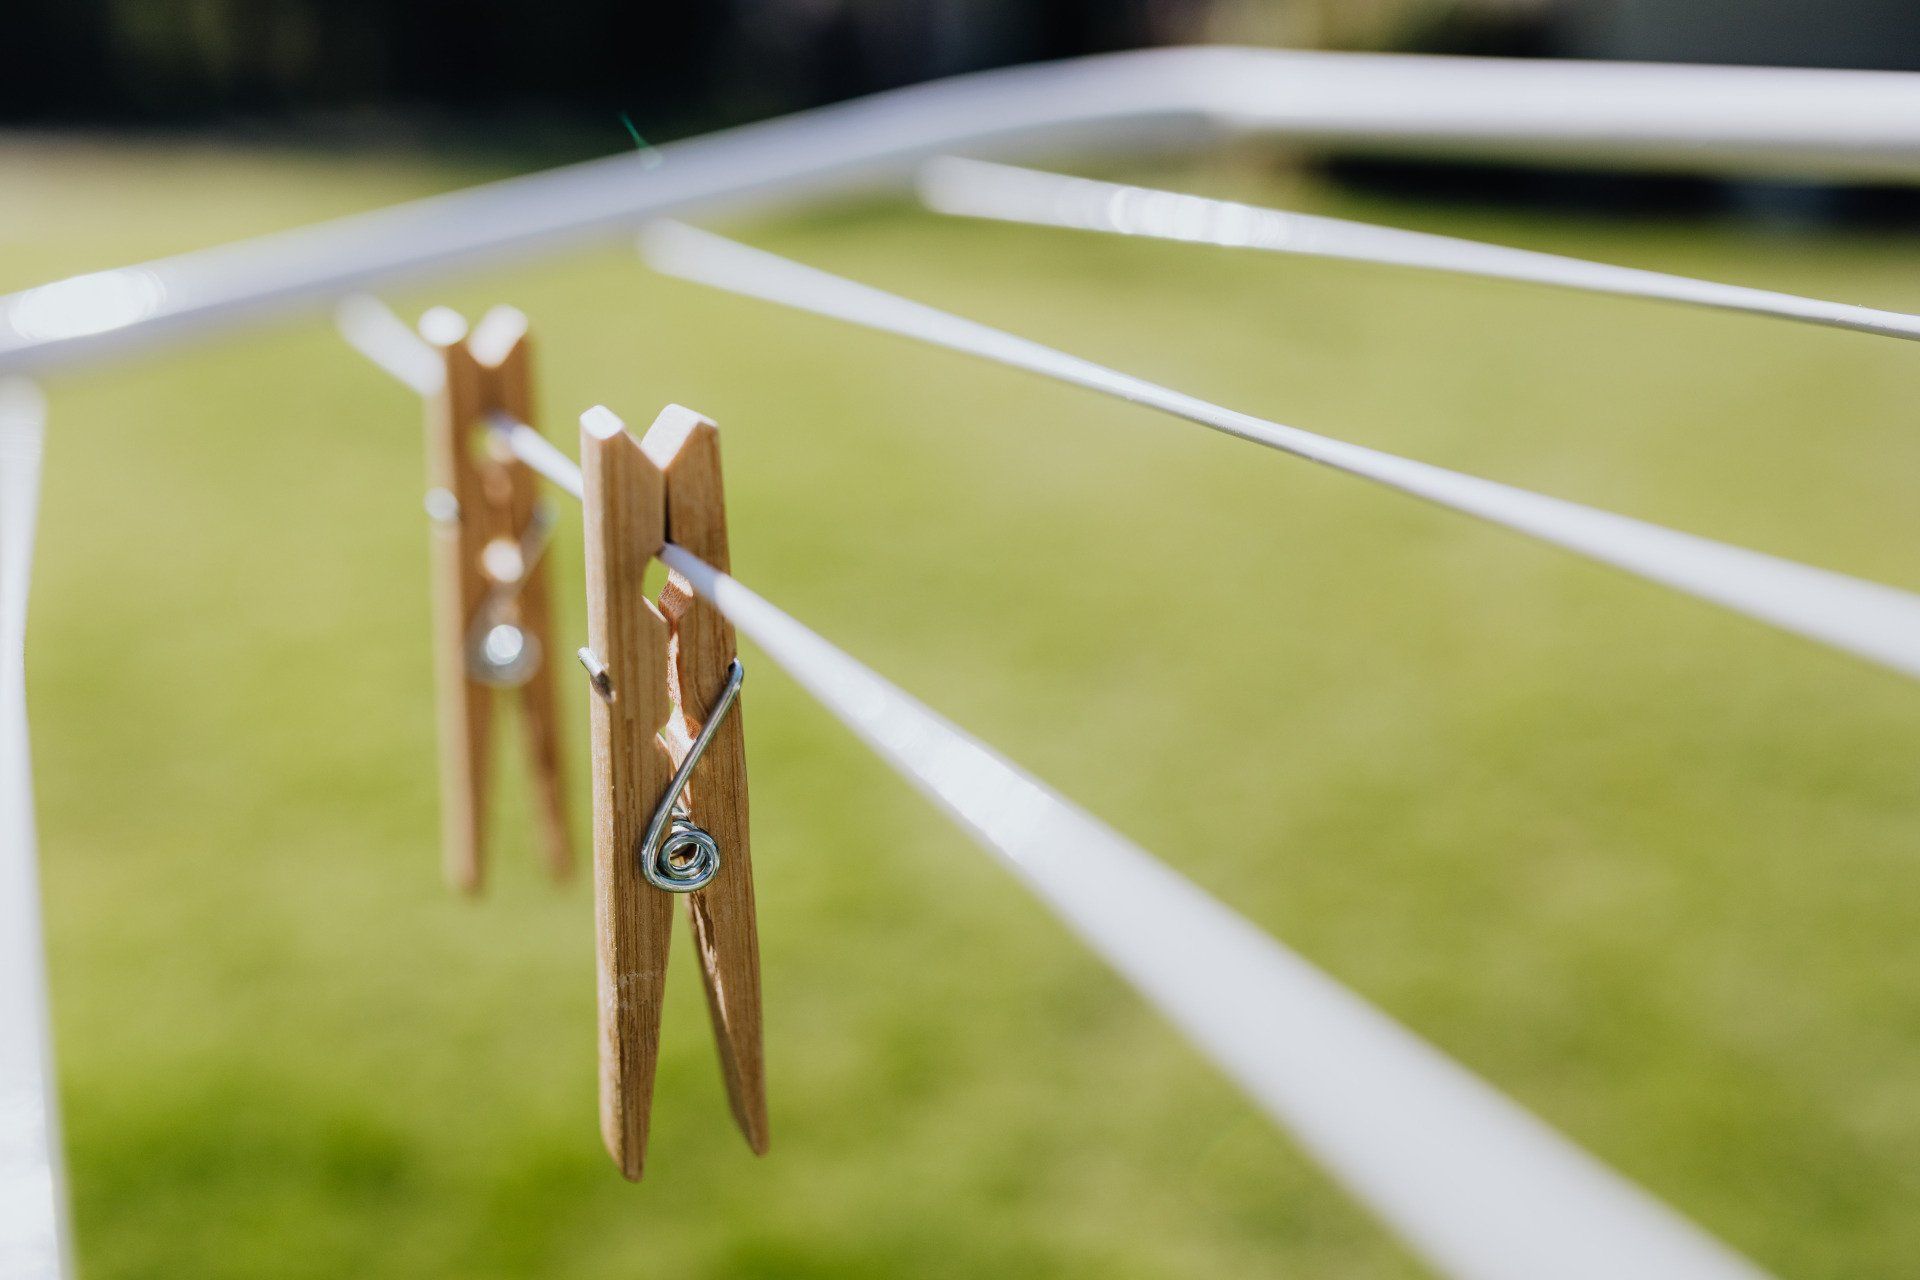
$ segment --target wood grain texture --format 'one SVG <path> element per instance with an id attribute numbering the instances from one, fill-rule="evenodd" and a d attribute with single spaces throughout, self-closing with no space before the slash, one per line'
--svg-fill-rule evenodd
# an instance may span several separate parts
<path id="1" fill-rule="evenodd" d="M 447 491 L 459 505 L 460 520 L 433 522 L 430 535 L 432 552 L 434 663 L 437 693 L 443 872 L 450 885 L 466 893 L 478 893 L 484 882 L 485 806 L 489 774 L 491 690 L 469 678 L 465 648 L 467 626 L 489 586 L 481 569 L 481 553 L 489 536 L 487 496 L 468 447 L 468 433 L 484 399 L 483 374 L 468 351 L 462 324 L 458 333 L 440 330 L 428 335 L 441 352 L 447 369 L 443 388 L 427 400 L 426 425 L 427 466 L 430 485 Z"/>
<path id="2" fill-rule="evenodd" d="M 722 851 L 721 869 L 708 887 L 686 896 L 728 1097 L 735 1119 L 754 1153 L 765 1154 L 769 1140 L 763 1041 L 761 979 L 751 858 L 742 696 L 722 723 L 689 782 L 686 801 L 691 817 L 714 837 Z M 666 538 L 722 572 L 731 572 L 718 434 L 715 423 L 676 404 L 664 410 L 642 440 L 644 450 L 665 476 Z M 672 574 L 662 595 L 662 609 L 672 624 L 672 691 L 681 713 L 680 733 L 668 735 L 677 763 L 700 730 L 724 686 L 738 647 L 732 623 Z"/>
<path id="3" fill-rule="evenodd" d="M 544 860 L 554 880 L 567 880 L 573 868 L 573 848 L 563 768 L 556 668 L 560 655 L 553 632 L 549 559 L 542 557 L 521 585 L 513 619 L 538 646 L 541 656 L 527 682 L 516 691 L 523 718 L 523 732 L 534 793 L 532 807 Z M 481 321 L 468 345 L 487 376 L 485 409 L 505 413 L 518 422 L 535 425 L 532 385 L 532 343 L 524 316 L 512 308 L 495 308 Z M 498 480 L 493 500 L 506 535 L 518 540 L 531 523 L 539 496 L 540 479 L 532 469 L 509 451 L 499 450 L 490 457 L 488 468 Z"/>
<path id="4" fill-rule="evenodd" d="M 672 714 L 667 685 L 669 626 L 644 593 L 645 573 L 665 540 L 664 478 L 616 417 L 602 407 L 581 416 L 581 441 L 589 643 L 609 672 L 611 696 L 590 695 L 601 1125 L 607 1148 L 626 1178 L 638 1180 L 643 1169 L 673 911 L 672 896 L 649 885 L 639 871 L 638 850 L 649 817 L 671 781 L 672 763 L 657 736 Z"/>

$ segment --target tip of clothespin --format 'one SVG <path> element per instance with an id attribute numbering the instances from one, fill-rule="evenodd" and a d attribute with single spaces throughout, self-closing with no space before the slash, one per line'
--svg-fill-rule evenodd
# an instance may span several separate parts
<path id="1" fill-rule="evenodd" d="M 664 469 L 672 463 L 693 433 L 703 425 L 712 426 L 711 420 L 691 409 L 678 404 L 669 404 L 660 413 L 642 440 L 642 447 L 656 464 Z"/>
<path id="2" fill-rule="evenodd" d="M 474 327 L 468 342 L 468 348 L 478 363 L 485 367 L 497 367 L 511 354 L 515 346 L 526 337 L 529 330 L 529 320 L 521 310 L 510 306 L 501 305 L 491 308 Z"/>
<path id="3" fill-rule="evenodd" d="M 451 308 L 437 305 L 425 312 L 419 321 L 419 331 L 427 341 L 441 347 L 451 346 L 464 340 L 468 332 L 468 326 L 465 318 Z"/>
<path id="4" fill-rule="evenodd" d="M 580 418 L 580 424 L 583 430 L 597 439 L 604 440 L 613 438 L 626 430 L 626 424 L 606 406 L 596 405 L 584 412 Z"/>

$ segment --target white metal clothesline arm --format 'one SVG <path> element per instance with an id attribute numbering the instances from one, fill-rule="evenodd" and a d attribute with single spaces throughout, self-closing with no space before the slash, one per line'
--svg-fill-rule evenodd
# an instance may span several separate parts
<path id="1" fill-rule="evenodd" d="M 1133 186 L 957 157 L 940 157 L 923 166 L 918 184 L 923 201 L 933 210 L 957 215 L 1355 262 L 1395 265 L 1692 305 L 1920 341 L 1920 315 L 1842 303 L 1337 218 L 1278 210 L 1184 193 Z"/>
<path id="2" fill-rule="evenodd" d="M 43 943 L 24 672 L 25 624 L 38 500 L 44 405 L 37 388 L 23 381 L 0 379 L 0 1275 L 12 1280 L 51 1280 L 70 1273 L 66 1200 Z"/>
<path id="3" fill-rule="evenodd" d="M 1430 57 L 1190 47 L 1113 54 L 955 77 L 662 146 L 653 165 L 624 154 L 416 201 L 283 233 L 51 283 L 0 298 L 0 373 L 83 364 L 407 278 L 524 255 L 587 237 L 625 231 L 653 216 L 823 194 L 906 175 L 917 162 L 941 152 L 1144 146 L 1212 134 L 1262 134 L 1355 147 L 1913 180 L 1920 177 L 1920 74 Z"/>
<path id="4" fill-rule="evenodd" d="M 1443 1275 L 1466 1280 L 1760 1280 L 1763 1273 L 1588 1155 L 1486 1083 L 1134 844 L 731 578 L 669 543 L 661 558 L 829 711 L 1009 870 L 1091 949 L 1154 1006 L 1347 1189 Z"/>

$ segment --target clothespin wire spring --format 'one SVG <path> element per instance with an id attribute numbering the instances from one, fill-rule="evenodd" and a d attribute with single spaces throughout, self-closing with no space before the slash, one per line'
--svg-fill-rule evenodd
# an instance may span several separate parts
<path id="1" fill-rule="evenodd" d="M 738 696 L 744 681 L 744 666 L 736 657 L 729 665 L 727 681 L 698 735 L 693 739 L 666 792 L 653 813 L 637 851 L 640 869 L 645 879 L 659 889 L 673 893 L 689 893 L 709 885 L 721 867 L 721 850 L 711 835 L 695 823 L 679 801 L 697 765 Z M 615 697 L 604 662 L 587 647 L 578 652 L 597 694 L 608 701 Z"/>
<path id="2" fill-rule="evenodd" d="M 721 866 L 721 850 L 710 834 L 693 822 L 679 799 L 710 742 L 734 704 L 744 681 L 744 667 L 736 658 L 729 664 L 727 681 L 701 729 L 693 741 L 650 820 L 639 850 L 640 868 L 648 882 L 667 892 L 686 893 L 702 888 L 716 876 Z"/>

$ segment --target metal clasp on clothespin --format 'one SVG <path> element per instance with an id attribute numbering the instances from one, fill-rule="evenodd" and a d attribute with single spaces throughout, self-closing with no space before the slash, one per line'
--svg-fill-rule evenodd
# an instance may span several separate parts
<path id="1" fill-rule="evenodd" d="M 730 709 L 744 681 L 744 667 L 736 657 L 730 665 L 728 679 L 721 696 L 681 760 L 668 789 L 654 809 L 637 855 L 642 875 L 657 888 L 673 893 L 689 893 L 706 886 L 720 870 L 722 852 L 711 834 L 694 822 L 680 799 L 694 771 Z M 597 694 L 610 698 L 611 686 L 606 677 L 606 666 L 585 646 L 577 653 Z"/>
<path id="2" fill-rule="evenodd" d="M 551 664 L 551 606 L 543 556 L 556 520 L 550 504 L 538 499 L 537 476 L 497 440 L 491 425 L 500 418 L 523 424 L 532 418 L 531 353 L 526 318 L 504 306 L 490 311 L 469 334 L 465 319 L 443 307 L 427 312 L 419 328 L 443 365 L 444 377 L 429 394 L 426 432 L 430 485 L 425 505 L 434 527 L 434 604 L 440 733 L 444 868 L 450 882 L 469 893 L 480 889 L 485 876 L 484 835 L 491 763 L 491 723 L 497 690 L 511 691 L 521 710 L 545 858 L 556 879 L 569 873 L 572 857 L 560 752 L 556 686 Z"/>
<path id="3" fill-rule="evenodd" d="M 519 539 L 495 538 L 482 552 L 483 568 L 493 584 L 469 626 L 466 646 L 469 672 L 474 679 L 501 688 L 519 688 L 533 678 L 546 655 L 538 634 L 520 618 L 519 601 L 550 541 L 556 518 L 552 502 L 539 501 Z"/>
<path id="4" fill-rule="evenodd" d="M 731 623 L 671 574 L 658 606 L 644 594 L 647 568 L 669 540 L 724 572 L 729 565 L 717 432 L 710 420 L 671 405 L 640 440 L 604 407 L 583 414 L 581 442 L 589 643 L 580 653 L 595 694 L 591 701 L 602 1130 L 608 1149 L 627 1178 L 639 1179 L 644 1161 L 674 901 L 687 901 L 732 1112 L 753 1151 L 767 1148 L 760 975 L 749 844 L 744 739 L 738 700 L 744 676 Z"/>
<path id="5" fill-rule="evenodd" d="M 737 657 L 730 662 L 726 684 L 680 763 L 668 790 L 654 810 L 639 852 L 642 873 L 653 886 L 669 892 L 688 893 L 705 887 L 720 873 L 722 850 L 711 834 L 693 820 L 689 809 L 679 803 L 688 782 L 736 700 L 744 680 L 744 669 Z"/>

